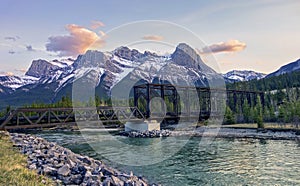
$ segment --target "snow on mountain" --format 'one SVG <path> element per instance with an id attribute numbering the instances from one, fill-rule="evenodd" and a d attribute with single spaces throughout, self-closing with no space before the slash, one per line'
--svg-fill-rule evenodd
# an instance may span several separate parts
<path id="1" fill-rule="evenodd" d="M 171 56 L 160 56 L 153 54 L 148 55 L 143 58 L 144 62 L 127 75 L 127 76 L 121 80 L 127 83 L 123 83 L 125 84 L 137 82 L 141 80 L 145 81 L 149 83 L 170 83 L 177 86 L 209 86 L 213 85 L 214 81 L 224 79 L 212 69 L 205 64 L 197 53 L 189 46 L 181 42 L 176 48 L 174 52 Z M 120 90 L 123 87 L 119 87 Z"/>
<path id="2" fill-rule="evenodd" d="M 243 81 L 247 81 L 255 79 L 261 79 L 265 77 L 267 75 L 265 74 L 249 70 L 233 70 L 231 71 L 230 71 L 225 74 L 223 74 L 223 76 L 227 82 L 234 82 Z"/>
<path id="3" fill-rule="evenodd" d="M 0 84 L 5 87 L 14 90 L 25 85 L 32 84 L 36 83 L 38 80 L 39 79 L 31 76 L 25 76 L 21 77 L 15 76 L 0 76 Z"/>
<path id="4" fill-rule="evenodd" d="M 295 71 L 299 71 L 300 69 L 300 59 L 296 60 L 298 61 L 292 62 L 290 63 L 281 67 L 276 71 L 267 75 L 267 77 L 278 76 L 283 74 L 288 73 Z"/>

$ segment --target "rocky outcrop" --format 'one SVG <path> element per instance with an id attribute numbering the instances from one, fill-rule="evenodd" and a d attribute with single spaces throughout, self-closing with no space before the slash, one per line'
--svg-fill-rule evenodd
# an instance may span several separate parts
<path id="1" fill-rule="evenodd" d="M 114 54 L 119 57 L 127 60 L 133 61 L 142 57 L 142 55 L 138 50 L 134 49 L 131 50 L 127 47 L 122 46 L 114 50 Z"/>
<path id="2" fill-rule="evenodd" d="M 154 130 L 152 131 L 132 131 L 128 132 L 124 131 L 120 132 L 120 135 L 134 138 L 151 138 L 164 137 L 168 137 L 171 133 L 171 131 L 167 130 Z"/>
<path id="3" fill-rule="evenodd" d="M 33 60 L 33 61 L 30 67 L 26 73 L 25 75 L 30 76 L 36 77 L 37 78 L 44 77 L 48 77 L 55 71 L 61 68 L 61 67 L 54 65 L 45 60 L 39 59 L 37 60 Z"/>
<path id="4" fill-rule="evenodd" d="M 193 48 L 188 45 L 184 43 L 180 43 L 176 48 L 174 53 L 171 56 L 173 62 L 178 65 L 184 66 L 189 68 L 193 68 L 205 73 L 216 73 L 214 70 L 209 67 L 203 62 L 201 58 Z"/>
<path id="5" fill-rule="evenodd" d="M 15 147 L 19 148 L 22 153 L 28 155 L 28 168 L 35 170 L 40 174 L 46 175 L 54 180 L 59 184 L 68 185 L 106 185 L 114 185 L 118 186 L 125 185 L 132 185 L 144 186 L 148 185 L 147 181 L 144 178 L 135 176 L 132 173 L 128 174 L 109 167 L 102 162 L 88 157 L 73 153 L 73 152 L 56 144 L 34 136 L 30 135 L 12 133 L 10 135 Z"/>
<path id="6" fill-rule="evenodd" d="M 103 66 L 103 64 L 108 58 L 103 52 L 94 50 L 89 50 L 83 55 L 79 55 L 78 57 L 73 64 L 73 66 L 76 68 L 74 69 L 86 68 L 90 68 Z"/>

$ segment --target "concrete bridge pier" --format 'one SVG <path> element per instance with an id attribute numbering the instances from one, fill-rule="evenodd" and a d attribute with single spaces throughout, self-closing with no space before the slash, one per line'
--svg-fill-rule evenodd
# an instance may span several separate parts
<path id="1" fill-rule="evenodd" d="M 143 121 L 129 121 L 125 123 L 125 130 L 126 132 L 133 131 L 140 131 L 140 132 L 144 131 L 148 130 L 146 131 L 160 130 L 160 123 L 155 120 L 147 120 Z"/>

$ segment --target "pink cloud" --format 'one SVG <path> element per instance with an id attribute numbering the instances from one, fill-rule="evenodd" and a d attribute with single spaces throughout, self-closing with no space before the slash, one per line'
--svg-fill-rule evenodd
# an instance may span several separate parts
<path id="1" fill-rule="evenodd" d="M 147 40 L 159 41 L 163 40 L 163 37 L 158 35 L 146 35 L 142 37 L 142 39 Z"/>
<path id="2" fill-rule="evenodd" d="M 244 43 L 238 40 L 230 40 L 226 42 L 222 42 L 214 44 L 213 44 L 207 47 L 205 47 L 201 50 L 198 51 L 201 53 L 208 53 L 212 52 L 212 53 L 229 52 L 236 52 L 244 50 L 246 47 L 246 43 Z"/>
<path id="3" fill-rule="evenodd" d="M 100 27 L 101 27 L 105 26 L 103 22 L 99 21 L 92 21 L 91 24 L 90 28 L 94 30 Z"/>
<path id="4" fill-rule="evenodd" d="M 27 70 L 23 68 L 19 68 L 21 69 L 14 69 L 15 71 L 24 73 L 28 71 Z"/>
<path id="5" fill-rule="evenodd" d="M 14 73 L 12 72 L 6 72 L 6 74 L 4 75 L 9 76 L 14 76 Z"/>
<path id="6" fill-rule="evenodd" d="M 46 45 L 46 47 L 47 51 L 56 52 L 57 52 L 59 56 L 76 56 L 76 55 L 85 53 L 88 49 L 92 47 L 96 48 L 97 47 L 101 47 L 104 45 L 105 41 L 99 37 L 96 33 L 88 29 L 74 24 L 66 25 L 66 29 L 69 33 L 69 35 L 57 36 L 52 36 L 48 38 L 49 42 Z"/>

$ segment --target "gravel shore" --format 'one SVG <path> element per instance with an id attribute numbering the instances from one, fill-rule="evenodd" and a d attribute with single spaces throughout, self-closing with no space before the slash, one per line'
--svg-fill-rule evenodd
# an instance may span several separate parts
<path id="1" fill-rule="evenodd" d="M 289 131 L 284 131 L 268 129 L 245 129 L 225 128 L 221 128 L 203 127 L 199 127 L 198 129 L 192 130 L 171 131 L 170 136 L 190 136 L 209 137 L 230 138 L 251 138 L 262 139 L 283 140 L 300 140 L 300 135 L 296 132 L 291 130 Z"/>
<path id="2" fill-rule="evenodd" d="M 131 172 L 128 174 L 109 167 L 102 162 L 88 157 L 73 153 L 73 152 L 54 143 L 46 141 L 45 139 L 26 134 L 10 133 L 10 136 L 13 143 L 22 153 L 28 155 L 28 168 L 35 170 L 40 174 L 46 175 L 54 180 L 59 184 L 66 185 L 85 185 L 90 186 L 107 185 L 114 185 L 119 186 L 123 185 L 134 186 L 145 186 L 149 185 L 145 178 L 136 176 Z"/>
<path id="3" fill-rule="evenodd" d="M 137 132 L 139 131 L 124 132 L 120 132 L 119 135 L 135 138 L 146 138 L 176 136 L 186 136 L 207 137 L 230 138 L 252 138 L 261 139 L 284 140 L 300 140 L 300 133 L 292 130 L 286 131 L 275 130 L 269 129 L 242 129 L 228 128 L 206 127 L 199 127 L 195 129 L 183 130 L 184 129 L 176 130 L 160 130 Z"/>

